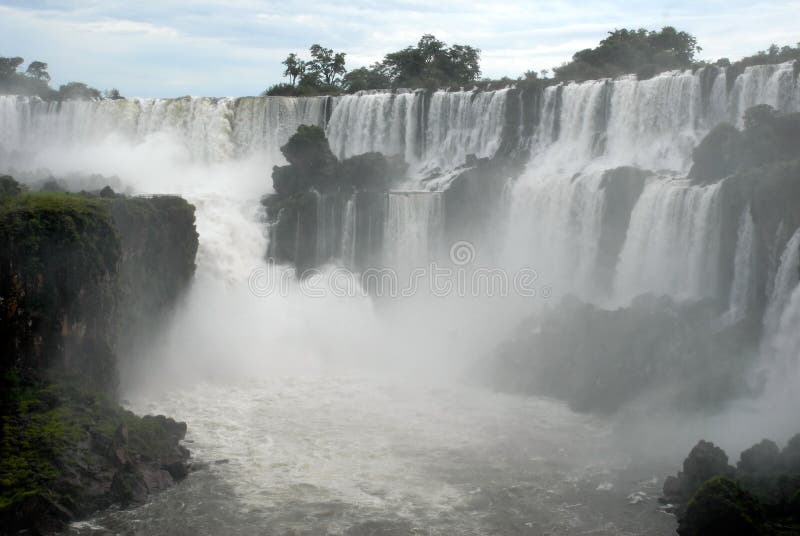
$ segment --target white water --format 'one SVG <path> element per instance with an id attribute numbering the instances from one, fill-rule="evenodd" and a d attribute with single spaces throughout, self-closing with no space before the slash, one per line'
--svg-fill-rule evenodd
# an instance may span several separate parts
<path id="1" fill-rule="evenodd" d="M 492 157 L 499 147 L 505 119 L 505 105 L 507 90 L 486 92 L 461 91 L 457 92 L 437 91 L 430 98 L 426 120 L 425 115 L 425 92 L 368 92 L 336 98 L 327 132 L 333 152 L 340 158 L 376 151 L 388 155 L 400 155 L 410 164 L 412 176 L 420 176 L 437 168 L 445 170 L 462 165 L 467 155 L 473 154 L 479 157 Z"/>
<path id="2" fill-rule="evenodd" d="M 777 271 L 772 286 L 772 290 L 764 317 L 764 339 L 770 341 L 780 329 L 781 319 L 800 276 L 800 228 L 791 237 L 781 255 Z"/>
<path id="3" fill-rule="evenodd" d="M 719 298 L 721 211 L 718 186 L 696 186 L 673 177 L 686 175 L 691 163 L 691 151 L 711 127 L 722 121 L 740 122 L 746 108 L 756 104 L 768 103 L 784 111 L 800 110 L 800 86 L 792 76 L 793 63 L 752 67 L 737 78 L 733 92 L 727 94 L 724 70 L 715 80 L 705 100 L 702 94 L 702 72 L 668 72 L 642 82 L 630 77 L 546 88 L 543 98 L 540 123 L 532 141 L 532 155 L 526 171 L 514 187 L 509 211 L 507 255 L 518 263 L 522 259 L 550 278 L 561 294 L 575 293 L 588 300 L 608 299 L 619 304 L 643 293 L 663 294 L 680 299 Z M 617 265 L 612 293 L 602 291 L 593 279 L 605 192 L 598 190 L 602 171 L 621 166 L 634 166 L 658 172 L 659 178 L 650 179 L 635 205 Z"/>
<path id="4" fill-rule="evenodd" d="M 734 276 L 730 292 L 728 310 L 725 315 L 726 319 L 734 323 L 745 318 L 755 305 L 757 294 L 755 243 L 755 230 L 751 210 L 749 205 L 742 214 L 739 225 L 734 262 Z"/>
<path id="5" fill-rule="evenodd" d="M 681 298 L 693 298 L 712 297 L 716 295 L 719 266 L 719 246 L 721 235 L 718 195 L 721 183 L 705 187 L 687 186 L 683 180 L 660 178 L 649 182 L 634 209 L 616 272 L 615 294 L 624 301 L 647 292 Z"/>
<path id="6" fill-rule="evenodd" d="M 385 265 L 404 272 L 416 268 L 427 268 L 428 262 L 437 258 L 442 251 L 441 236 L 443 224 L 443 199 L 441 194 L 417 192 L 393 192 L 388 195 L 384 237 L 386 244 L 384 249 Z"/>

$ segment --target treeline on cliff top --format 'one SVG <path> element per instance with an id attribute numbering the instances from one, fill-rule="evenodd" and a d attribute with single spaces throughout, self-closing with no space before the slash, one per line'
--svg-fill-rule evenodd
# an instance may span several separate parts
<path id="1" fill-rule="evenodd" d="M 11 94 L 37 96 L 45 100 L 98 100 L 103 98 L 114 99 L 119 99 L 123 98 L 117 89 L 112 89 L 102 92 L 84 83 L 75 81 L 64 84 L 55 89 L 50 86 L 51 77 L 48 71 L 48 64 L 41 61 L 31 61 L 23 71 L 24 58 L 18 57 L 0 57 L 0 95 Z"/>
<path id="2" fill-rule="evenodd" d="M 283 61 L 285 82 L 274 84 L 262 92 L 263 96 L 309 96 L 345 94 L 366 90 L 385 90 L 403 88 L 420 88 L 432 90 L 444 88 L 496 88 L 511 85 L 526 87 L 636 74 L 641 80 L 665 71 L 679 69 L 695 69 L 709 65 L 725 67 L 734 75 L 741 73 L 747 66 L 779 63 L 800 59 L 800 43 L 793 47 L 772 44 L 767 49 L 733 62 L 726 57 L 711 63 L 695 58 L 702 50 L 693 34 L 667 26 L 659 30 L 635 29 L 615 29 L 595 47 L 577 51 L 572 60 L 550 70 L 529 70 L 516 78 L 504 77 L 497 79 L 481 78 L 481 49 L 468 45 L 454 44 L 450 45 L 430 34 L 423 35 L 416 44 L 385 55 L 383 59 L 368 66 L 348 70 L 346 61 L 347 53 L 315 44 L 310 47 L 305 58 L 293 51 Z M 70 82 L 55 89 L 51 87 L 47 62 L 32 61 L 23 69 L 24 59 L 20 57 L 0 57 L 0 94 L 34 95 L 47 100 L 91 100 L 123 98 L 117 89 L 110 89 L 103 92 L 82 82 Z"/>
<path id="3" fill-rule="evenodd" d="M 643 29 L 615 29 L 595 47 L 576 52 L 570 61 L 552 69 L 552 77 L 547 69 L 538 72 L 532 69 L 515 79 L 507 77 L 495 80 L 481 77 L 480 49 L 467 45 L 449 45 L 430 34 L 423 35 L 416 44 L 386 55 L 382 60 L 367 67 L 361 67 L 348 71 L 346 65 L 346 54 L 315 44 L 310 47 L 307 60 L 292 52 L 282 63 L 285 67 L 284 75 L 289 81 L 271 86 L 262 94 L 274 96 L 307 96 L 349 93 L 365 90 L 382 90 L 404 88 L 420 88 L 429 89 L 473 87 L 490 88 L 511 85 L 531 86 L 620 76 L 626 74 L 635 74 L 642 80 L 668 70 L 699 68 L 711 64 L 695 58 L 702 49 L 692 34 L 667 26 L 658 31 Z M 797 47 L 772 45 L 767 49 L 733 63 L 726 57 L 712 64 L 730 68 L 736 75 L 749 65 L 780 63 L 800 58 L 800 42 Z"/>

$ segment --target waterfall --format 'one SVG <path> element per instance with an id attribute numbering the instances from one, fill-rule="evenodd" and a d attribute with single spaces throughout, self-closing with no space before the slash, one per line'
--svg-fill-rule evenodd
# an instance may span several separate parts
<path id="1" fill-rule="evenodd" d="M 721 218 L 719 202 L 720 183 L 704 187 L 689 185 L 688 181 L 665 178 L 660 178 L 647 185 L 632 213 L 629 227 L 616 271 L 615 290 L 617 297 L 623 300 L 629 300 L 640 294 L 649 293 L 686 298 L 715 297 L 717 292 L 721 230 Z"/>
<path id="2" fill-rule="evenodd" d="M 718 282 L 720 214 L 717 186 L 694 186 L 672 177 L 687 173 L 693 148 L 715 124 L 725 120 L 739 123 L 746 107 L 764 102 L 784 111 L 800 110 L 800 86 L 793 75 L 794 63 L 747 67 L 735 80 L 727 70 L 711 67 L 698 70 L 665 72 L 644 81 L 632 76 L 546 87 L 535 99 L 519 98 L 521 118 L 509 120 L 512 90 L 482 91 L 374 91 L 334 97 L 283 98 L 277 97 L 145 99 L 51 102 L 29 97 L 0 96 L 0 162 L 6 169 L 23 165 L 28 169 L 46 166 L 78 148 L 111 141 L 157 148 L 179 144 L 182 159 L 201 164 L 239 162 L 255 156 L 261 158 L 262 192 L 268 191 L 269 165 L 282 163 L 279 148 L 302 123 L 325 127 L 333 152 L 341 159 L 373 150 L 402 157 L 409 166 L 408 190 L 444 191 L 469 156 L 492 157 L 508 141 L 530 148 L 529 162 L 522 176 L 507 190 L 508 210 L 502 221 L 509 258 L 551 275 L 565 292 L 576 292 L 590 299 L 607 293 L 597 291 L 598 240 L 602 238 L 602 223 L 610 210 L 602 184 L 603 171 L 624 165 L 659 171 L 662 178 L 651 180 L 636 199 L 617 261 L 603 258 L 603 264 L 616 264 L 616 273 L 607 276 L 620 300 L 642 292 L 725 299 L 739 309 L 752 300 L 752 237 L 746 220 L 740 226 L 733 286 L 730 296 L 715 295 L 724 286 Z M 361 265 L 369 255 L 373 262 L 430 258 L 430 244 L 441 242 L 444 208 L 441 196 L 397 192 L 378 202 L 323 195 L 317 208 L 318 231 L 307 255 Z M 504 140 L 507 133 L 530 137 L 523 140 Z M 114 170 L 112 161 L 96 171 Z M 63 153 L 47 155 L 58 147 Z"/>
<path id="3" fill-rule="evenodd" d="M 793 396 L 796 396 L 797 377 L 800 364 L 800 332 L 798 328 L 800 324 L 800 284 L 797 283 L 786 301 L 786 305 L 781 315 L 771 342 L 771 368 L 780 381 L 791 388 Z"/>
<path id="4" fill-rule="evenodd" d="M 720 185 L 697 186 L 675 178 L 688 173 L 693 149 L 710 129 L 722 121 L 740 122 L 746 108 L 766 102 L 783 111 L 800 111 L 800 85 L 793 76 L 793 63 L 747 67 L 728 90 L 728 74 L 724 68 L 666 72 L 644 81 L 632 76 L 559 85 L 543 89 L 538 124 L 532 135 L 530 160 L 525 171 L 513 187 L 509 209 L 506 251 L 517 263 L 524 259 L 566 292 L 575 292 L 588 299 L 603 294 L 593 290 L 600 223 L 606 210 L 599 178 L 603 171 L 627 165 L 660 172 L 661 178 L 650 180 L 635 204 L 613 278 L 613 301 L 626 301 L 643 292 L 686 298 L 723 298 L 717 294 L 723 286 L 719 278 L 721 256 L 722 208 L 719 196 Z M 755 299 L 752 222 L 740 224 L 737 276 L 731 296 L 724 297 L 740 309 Z"/>
<path id="5" fill-rule="evenodd" d="M 747 108 L 760 104 L 767 104 L 782 112 L 788 112 L 797 111 L 800 107 L 800 86 L 794 73 L 794 62 L 790 61 L 781 64 L 769 65 L 760 65 L 748 67 L 735 81 L 730 98 L 730 113 L 729 120 L 741 126 L 743 115 Z"/>
<path id="6" fill-rule="evenodd" d="M 755 305 L 756 295 L 755 236 L 754 225 L 751 210 L 748 204 L 740 219 L 734 260 L 734 275 L 729 298 L 729 306 L 725 316 L 728 321 L 735 322 L 745 318 Z"/>
<path id="7" fill-rule="evenodd" d="M 505 122 L 505 107 L 508 89 L 480 93 L 462 91 L 458 92 L 437 91 L 431 97 L 422 159 L 426 168 L 445 168 L 463 164 L 467 155 L 473 154 L 480 158 L 493 156 L 499 148 Z"/>
<path id="8" fill-rule="evenodd" d="M 341 260 L 345 267 L 352 268 L 356 267 L 356 256 L 357 238 L 356 234 L 357 222 L 357 210 L 355 193 L 347 199 L 343 215 L 342 232 L 342 237 L 340 249 L 341 253 Z"/>
<path id="9" fill-rule="evenodd" d="M 233 128 L 233 140 L 241 156 L 260 151 L 268 151 L 274 159 L 279 159 L 279 148 L 297 129 L 300 125 L 311 125 L 322 126 L 324 122 L 326 97 L 309 98 L 270 97 L 268 98 L 246 97 L 237 99 L 232 120 Z"/>
<path id="10" fill-rule="evenodd" d="M 800 228 L 791 237 L 781 255 L 777 271 L 772 284 L 772 290 L 764 317 L 764 325 L 765 339 L 771 338 L 778 330 L 784 312 L 790 299 L 790 295 L 800 279 Z"/>
<path id="11" fill-rule="evenodd" d="M 337 194 L 317 193 L 316 198 L 316 237 L 317 241 L 316 250 L 316 260 L 321 263 L 327 262 L 337 258 L 340 252 L 341 241 L 342 221 L 341 207 Z"/>
<path id="12" fill-rule="evenodd" d="M 436 169 L 446 170 L 463 165 L 467 155 L 473 154 L 479 157 L 492 157 L 499 148 L 505 123 L 505 106 L 508 90 L 484 92 L 462 91 L 437 91 L 432 94 L 426 108 L 426 92 L 364 92 L 336 98 L 327 131 L 332 150 L 340 159 L 373 151 L 389 155 L 401 155 L 410 166 L 412 175 L 422 176 Z"/>
<path id="13" fill-rule="evenodd" d="M 600 187 L 603 173 L 594 172 L 579 175 L 571 180 L 565 180 L 559 175 L 549 175 L 538 177 L 538 181 L 517 192 L 512 203 L 510 219 L 509 260 L 514 265 L 526 265 L 535 269 L 544 281 L 565 293 L 574 292 L 586 298 L 593 296 L 595 291 L 594 276 L 604 197 Z"/>
<path id="14" fill-rule="evenodd" d="M 175 99 L 145 99 L 49 102 L 30 97 L 0 96 L 0 145 L 7 151 L 28 151 L 41 147 L 69 147 L 102 142 L 111 137 L 121 138 L 127 143 L 140 143 L 153 136 L 168 135 L 182 145 L 193 160 L 199 162 L 218 162 L 265 151 L 270 158 L 281 160 L 279 149 L 300 124 L 322 125 L 324 121 L 324 98 L 293 98 L 277 97 L 226 99 L 191 97 Z"/>
<path id="15" fill-rule="evenodd" d="M 441 251 L 441 235 L 443 226 L 444 206 L 442 194 L 429 192 L 390 192 L 387 197 L 387 210 L 385 219 L 384 242 L 384 265 L 402 273 L 415 268 L 426 268 L 430 262 L 436 259 Z"/>
<path id="16" fill-rule="evenodd" d="M 378 152 L 388 155 L 403 155 L 408 163 L 416 160 L 416 146 L 421 126 L 420 116 L 422 103 L 422 92 L 366 92 L 336 98 L 332 114 L 327 127 L 327 134 L 332 150 L 337 157 L 341 159 L 369 152 Z"/>
<path id="17" fill-rule="evenodd" d="M 764 319 L 764 330 L 760 353 L 760 364 L 766 375 L 769 405 L 773 408 L 796 403 L 797 387 L 800 377 L 800 312 L 800 229 L 798 229 L 789 241 L 781 257 L 779 266 Z"/>

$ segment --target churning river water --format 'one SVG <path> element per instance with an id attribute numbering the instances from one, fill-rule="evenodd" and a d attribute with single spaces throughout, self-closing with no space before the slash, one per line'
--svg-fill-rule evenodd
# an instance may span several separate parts
<path id="1" fill-rule="evenodd" d="M 629 457 L 614 449 L 609 425 L 597 418 L 575 414 L 560 403 L 545 399 L 497 394 L 470 386 L 417 382 L 384 376 L 336 376 L 313 374 L 263 380 L 207 383 L 128 400 L 131 409 L 141 413 L 164 413 L 188 422 L 187 444 L 196 463 L 207 465 L 191 474 L 184 482 L 137 509 L 109 511 L 71 527 L 70 534 L 193 535 L 197 534 L 354 535 L 563 535 L 673 534 L 675 519 L 658 508 L 661 476 L 634 468 Z"/>

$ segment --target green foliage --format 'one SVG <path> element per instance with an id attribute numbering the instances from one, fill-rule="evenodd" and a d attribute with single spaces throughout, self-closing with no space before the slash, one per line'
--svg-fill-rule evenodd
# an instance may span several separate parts
<path id="1" fill-rule="evenodd" d="M 281 63 L 287 67 L 282 75 L 289 78 L 291 87 L 295 85 L 297 78 L 302 77 L 305 73 L 306 67 L 306 63 L 298 57 L 296 53 L 290 53 L 289 56 Z"/>
<path id="2" fill-rule="evenodd" d="M 34 61 L 30 63 L 24 73 L 16 72 L 24 61 L 22 57 L 0 57 L 0 94 L 14 94 L 36 96 L 46 100 L 58 100 L 79 99 L 86 100 L 99 99 L 103 96 L 98 90 L 79 82 L 73 82 L 60 86 L 59 90 L 55 91 L 49 86 L 50 76 L 47 71 L 48 64 L 41 61 Z M 108 98 L 121 98 L 118 91 L 114 94 L 109 94 Z"/>
<path id="3" fill-rule="evenodd" d="M 335 94 L 344 90 L 351 92 L 376 89 L 407 88 L 423 88 L 434 89 L 465 86 L 476 83 L 480 76 L 480 50 L 471 46 L 455 44 L 450 46 L 427 33 L 413 46 L 386 55 L 383 60 L 368 67 L 362 67 L 348 73 L 345 67 L 345 54 L 316 44 L 309 48 L 310 60 L 304 61 L 293 52 L 282 62 L 286 67 L 284 74 L 290 80 L 288 84 L 271 85 L 263 94 L 273 96 L 301 96 Z"/>
<path id="4" fill-rule="evenodd" d="M 113 100 L 117 100 L 124 99 L 124 98 L 120 93 L 118 89 L 114 88 L 105 91 L 102 98 Z"/>
<path id="5" fill-rule="evenodd" d="M 16 72 L 18 68 L 24 61 L 24 59 L 20 57 L 0 57 L 0 79 L 7 79 L 13 76 Z"/>
<path id="6" fill-rule="evenodd" d="M 658 31 L 623 29 L 614 30 L 595 48 L 581 50 L 574 55 L 572 61 L 554 69 L 556 77 L 561 80 L 574 80 L 578 81 L 618 76 L 624 74 L 637 74 L 641 78 L 647 78 L 665 70 L 689 68 L 693 65 L 695 54 L 701 50 L 695 37 L 690 34 L 668 26 Z"/>
<path id="7" fill-rule="evenodd" d="M 306 65 L 306 72 L 303 76 L 312 76 L 316 80 L 321 82 L 327 86 L 334 86 L 338 84 L 342 76 L 346 73 L 345 62 L 345 53 L 339 52 L 335 52 L 331 49 L 323 47 L 319 44 L 315 44 L 310 47 L 309 51 L 312 59 Z"/>
<path id="8" fill-rule="evenodd" d="M 71 473 L 82 467 L 98 462 L 97 453 L 90 450 L 92 445 L 112 445 L 119 430 L 123 428 L 127 431 L 127 448 L 144 461 L 156 460 L 171 450 L 185 432 L 185 425 L 160 416 L 139 417 L 121 408 L 102 392 L 85 389 L 66 382 L 46 383 L 5 383 L 12 387 L 5 392 L 2 416 L 3 433 L 0 442 L 0 511 L 35 494 L 46 493 L 58 497 L 62 494 L 75 494 L 81 490 L 72 489 L 78 484 Z"/>
<path id="9" fill-rule="evenodd" d="M 314 44 L 309 48 L 310 60 L 302 60 L 296 53 L 292 53 L 281 63 L 286 67 L 283 75 L 289 78 L 289 83 L 276 84 L 270 87 L 261 94 L 265 96 L 310 96 L 336 94 L 340 92 L 342 88 L 344 75 L 347 71 L 345 65 L 345 53 L 326 48 L 318 44 Z"/>
<path id="10" fill-rule="evenodd" d="M 48 67 L 47 63 L 39 61 L 35 61 L 30 63 L 26 71 L 26 76 L 39 80 L 42 80 L 46 82 L 50 82 L 50 76 L 47 72 Z"/>
<path id="11" fill-rule="evenodd" d="M 6 175 L 0 177 L 0 204 L 8 198 L 13 197 L 23 192 L 22 186 L 10 176 Z"/>
<path id="12" fill-rule="evenodd" d="M 59 87 L 58 94 L 60 100 L 98 100 L 102 98 L 100 91 L 85 84 L 80 82 L 70 82 Z"/>
<path id="13" fill-rule="evenodd" d="M 722 477 L 714 477 L 703 484 L 689 503 L 685 515 L 680 521 L 678 532 L 679 536 L 701 536 L 726 535 L 757 536 L 761 534 L 765 520 L 763 510 L 756 499 L 732 480 Z"/>
<path id="14" fill-rule="evenodd" d="M 444 87 L 463 86 L 476 82 L 480 76 L 480 50 L 471 46 L 455 44 L 449 47 L 433 35 L 427 34 L 422 36 L 416 46 L 410 46 L 402 50 L 387 54 L 382 62 L 372 67 L 375 74 L 389 80 L 392 87 L 423 88 L 436 89 Z"/>
<path id="15" fill-rule="evenodd" d="M 15 258 L 26 260 L 20 268 L 27 272 L 36 273 L 57 260 L 76 262 L 75 255 L 85 256 L 77 267 L 89 274 L 99 274 L 114 269 L 119 245 L 111 227 L 110 215 L 107 206 L 99 200 L 76 194 L 57 192 L 25 192 L 7 199 L 0 207 L 0 230 L 8 242 L 3 242 L 20 253 Z"/>
<path id="16" fill-rule="evenodd" d="M 800 512 L 797 508 L 800 489 L 800 472 L 797 463 L 800 438 L 799 433 L 780 451 L 775 443 L 765 439 L 742 452 L 736 470 L 727 465 L 727 454 L 710 442 L 700 441 L 692 450 L 684 462 L 682 472 L 667 478 L 664 484 L 665 499 L 675 505 L 679 520 L 678 533 L 683 536 L 692 535 L 763 534 L 800 534 Z"/>
<path id="17" fill-rule="evenodd" d="M 343 83 L 344 87 L 348 92 L 353 93 L 359 91 L 391 88 L 392 82 L 389 76 L 377 64 L 369 68 L 363 67 L 349 71 L 343 78 Z"/>

